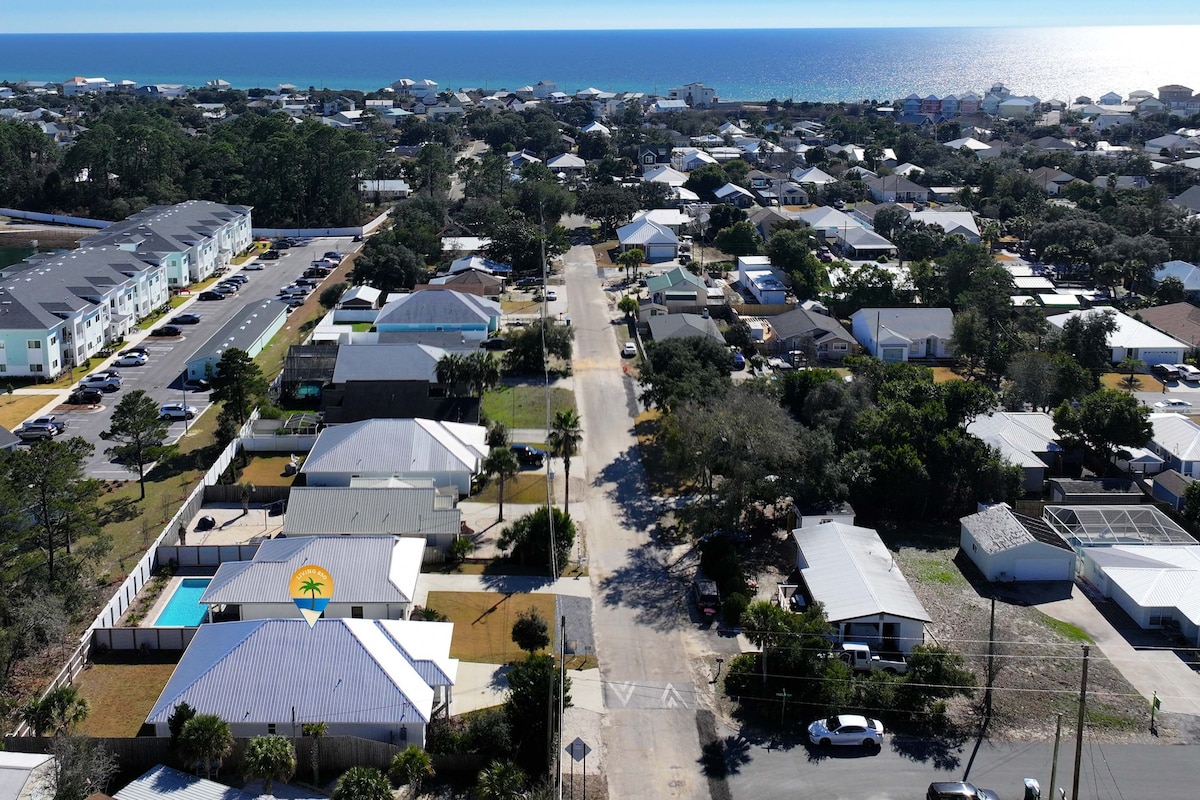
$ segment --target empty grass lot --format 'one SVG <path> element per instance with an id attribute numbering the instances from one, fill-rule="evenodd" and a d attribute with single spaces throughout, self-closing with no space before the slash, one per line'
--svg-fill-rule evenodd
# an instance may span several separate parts
<path id="1" fill-rule="evenodd" d="M 501 422 L 509 428 L 544 428 L 546 424 L 546 391 L 543 386 L 521 385 L 516 386 L 504 385 L 484 393 L 482 400 L 482 410 L 490 420 Z M 558 411 L 575 408 L 573 392 L 562 388 L 550 388 L 551 420 Z"/>
<path id="2" fill-rule="evenodd" d="M 546 487 L 546 476 L 544 471 L 531 471 L 521 473 L 505 482 L 504 503 L 521 504 L 545 504 L 547 496 Z M 485 488 L 471 498 L 473 502 L 488 503 L 499 503 L 499 485 L 497 480 L 491 479 Z"/>
<path id="3" fill-rule="evenodd" d="M 15 395 L 0 395 L 0 424 L 11 430 L 18 427 L 51 399 L 49 396 L 35 395 Z"/>
<path id="4" fill-rule="evenodd" d="M 1101 383 L 1103 388 L 1112 389 L 1129 390 L 1128 381 L 1129 373 L 1106 373 L 1101 376 Z M 1135 374 L 1136 385 L 1133 391 L 1154 392 L 1163 392 L 1163 384 L 1152 376 L 1144 374 Z"/>
<path id="5" fill-rule="evenodd" d="M 176 663 L 133 664 L 98 663 L 81 672 L 76 681 L 81 695 L 90 703 L 90 714 L 77 730 L 81 734 L 94 737 L 135 737 L 175 668 Z"/>
<path id="6" fill-rule="evenodd" d="M 553 648 L 555 605 L 555 597 L 550 594 L 506 594 L 487 592 L 448 592 L 430 591 L 426 606 L 444 615 L 454 624 L 450 656 L 465 661 L 481 663 L 504 664 L 523 659 L 525 654 L 511 640 L 512 627 L 521 612 L 535 609 L 547 622 Z"/>

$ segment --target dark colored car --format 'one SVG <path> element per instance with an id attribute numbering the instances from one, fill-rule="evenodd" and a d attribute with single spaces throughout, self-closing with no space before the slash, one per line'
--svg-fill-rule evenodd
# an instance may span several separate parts
<path id="1" fill-rule="evenodd" d="M 184 313 L 171 318 L 170 323 L 173 325 L 187 325 L 198 324 L 201 320 L 200 315 L 192 313 Z"/>
<path id="2" fill-rule="evenodd" d="M 716 614 L 720 607 L 721 602 L 719 590 L 715 582 L 704 578 L 698 578 L 692 581 L 692 593 L 699 610 L 708 617 Z"/>
<path id="3" fill-rule="evenodd" d="M 491 337 L 480 342 L 480 347 L 487 350 L 496 351 L 501 351 L 508 348 L 508 340 L 504 337 Z"/>
<path id="4" fill-rule="evenodd" d="M 274 243 L 275 250 L 283 250 L 292 248 L 292 243 L 287 240 L 279 240 Z"/>
<path id="5" fill-rule="evenodd" d="M 123 356 L 125 355 L 138 354 L 149 355 L 150 353 L 149 348 L 139 345 L 120 351 L 119 355 Z"/>
<path id="6" fill-rule="evenodd" d="M 204 291 L 199 294 L 198 300 L 203 301 L 217 301 L 225 299 L 225 294 L 219 291 Z"/>
<path id="7" fill-rule="evenodd" d="M 1180 372 L 1175 366 L 1168 364 L 1156 364 L 1151 367 L 1151 371 L 1154 376 L 1163 380 L 1179 380 L 1180 376 Z"/>
<path id="8" fill-rule="evenodd" d="M 524 444 L 515 444 L 511 446 L 511 450 L 517 457 L 519 463 L 523 466 L 528 467 L 539 468 L 543 466 L 546 456 L 546 451 Z"/>
<path id="9" fill-rule="evenodd" d="M 281 256 L 280 250 L 274 249 L 265 252 L 260 256 L 260 260 L 278 260 Z"/>
<path id="10" fill-rule="evenodd" d="M 211 385 L 209 381 L 204 379 L 188 379 L 183 382 L 183 388 L 192 391 L 201 391 L 206 392 L 211 390 Z"/>
<path id="11" fill-rule="evenodd" d="M 150 335 L 157 337 L 175 337 L 183 335 L 181 329 L 175 326 L 170 325 L 166 325 L 153 330 Z M 219 295 L 216 299 L 222 299 Z"/>
<path id="12" fill-rule="evenodd" d="M 732 354 L 732 365 L 735 370 L 740 370 L 745 368 L 746 362 L 744 355 L 738 351 Z"/>
<path id="13" fill-rule="evenodd" d="M 102 401 L 103 393 L 97 389 L 87 388 L 77 388 L 67 397 L 67 404 L 74 405 L 93 405 L 98 404 Z"/>

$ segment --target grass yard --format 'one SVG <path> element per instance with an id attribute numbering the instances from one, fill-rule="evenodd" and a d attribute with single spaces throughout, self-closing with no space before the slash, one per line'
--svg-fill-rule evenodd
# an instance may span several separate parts
<path id="1" fill-rule="evenodd" d="M 96 737 L 135 737 L 177 664 L 172 662 L 148 664 L 97 663 L 81 672 L 75 682 L 81 694 L 90 704 L 90 714 L 77 730 L 81 735 Z"/>
<path id="2" fill-rule="evenodd" d="M 1101 376 L 1102 388 L 1128 390 L 1129 386 L 1127 382 L 1129 375 L 1125 373 L 1106 373 Z M 1144 374 L 1134 375 L 1136 382 L 1135 391 L 1152 392 L 1162 392 L 1164 388 L 1162 383 L 1152 376 Z"/>
<path id="3" fill-rule="evenodd" d="M 0 424 L 11 430 L 18 427 L 51 399 L 51 396 L 6 394 L 0 396 Z"/>
<path id="4" fill-rule="evenodd" d="M 935 383 L 941 383 L 956 380 L 964 380 L 963 376 L 959 374 L 951 368 L 943 367 L 932 367 L 933 377 Z"/>
<path id="5" fill-rule="evenodd" d="M 520 385 L 516 386 L 503 385 L 485 393 L 482 399 L 482 411 L 490 420 L 504 423 L 510 430 L 516 428 L 544 428 L 546 424 L 546 401 L 545 388 L 541 386 Z M 573 394 L 570 390 L 559 388 L 550 388 L 551 420 L 558 411 L 576 408 Z"/>
<path id="6" fill-rule="evenodd" d="M 471 662 L 504 664 L 523 659 L 524 654 L 511 639 L 512 626 L 522 611 L 534 610 L 547 621 L 553 646 L 555 607 L 554 594 L 518 594 L 510 595 L 488 592 L 450 592 L 430 591 L 426 606 L 444 615 L 455 624 L 450 655 L 455 658 Z"/>
<path id="7" fill-rule="evenodd" d="M 1049 616 L 1044 613 L 1038 612 L 1040 616 L 1039 620 L 1042 624 L 1066 638 L 1075 641 L 1087 643 L 1091 643 L 1093 640 L 1087 633 L 1077 626 L 1067 622 Z"/>
<path id="8" fill-rule="evenodd" d="M 507 300 L 501 301 L 502 312 L 505 314 L 529 314 L 536 313 L 542 304 L 529 298 L 514 300 Z"/>
<path id="9" fill-rule="evenodd" d="M 505 487 L 505 502 L 517 504 L 543 504 L 547 503 L 546 477 L 544 472 L 532 471 L 521 473 L 507 481 Z M 499 503 L 499 484 L 493 478 L 484 489 L 470 499 L 474 502 L 489 503 Z"/>
<path id="10" fill-rule="evenodd" d="M 374 326 L 374 324 L 370 322 L 359 322 L 355 323 L 351 323 L 350 326 L 353 332 L 369 332 Z"/>
<path id="11" fill-rule="evenodd" d="M 285 466 L 291 462 L 291 455 L 283 455 L 269 456 L 255 455 L 250 464 L 243 469 L 241 481 L 258 486 L 290 486 L 295 479 L 295 475 L 288 477 L 283 474 Z"/>

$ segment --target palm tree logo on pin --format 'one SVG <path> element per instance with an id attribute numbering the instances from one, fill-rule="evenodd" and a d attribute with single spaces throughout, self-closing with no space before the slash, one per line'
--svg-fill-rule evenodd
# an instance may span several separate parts
<path id="1" fill-rule="evenodd" d="M 334 582 L 329 572 L 319 566 L 307 565 L 296 570 L 289 583 L 289 592 L 290 596 L 311 628 L 322 615 L 330 600 L 334 589 Z"/>

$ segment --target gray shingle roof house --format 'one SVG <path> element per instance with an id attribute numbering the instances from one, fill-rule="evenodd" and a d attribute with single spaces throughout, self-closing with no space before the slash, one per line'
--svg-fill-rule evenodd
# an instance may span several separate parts
<path id="1" fill-rule="evenodd" d="M 979 568 L 986 580 L 994 582 L 1022 581 L 1073 580 L 1077 558 L 1074 551 L 1044 520 L 1015 513 L 1010 507 L 1002 503 L 961 519 L 960 547 L 965 555 Z"/>
<path id="2" fill-rule="evenodd" d="M 309 486 L 350 486 L 353 478 L 396 479 L 430 478 L 436 486 L 455 486 L 462 496 L 469 494 L 471 478 L 480 471 L 482 459 L 487 456 L 486 431 L 482 426 L 422 419 L 373 419 L 331 426 L 321 431 L 301 470 Z"/>
<path id="3" fill-rule="evenodd" d="M 799 306 L 792 310 L 769 318 L 768 322 L 774 334 L 772 342 L 774 352 L 805 351 L 808 358 L 840 360 L 858 350 L 858 345 L 851 334 L 836 319 Z"/>
<path id="4" fill-rule="evenodd" d="M 199 602 L 211 607 L 237 606 L 240 619 L 298 618 L 298 610 L 289 593 L 289 581 L 294 572 L 305 564 L 319 564 L 335 578 L 335 592 L 323 614 L 325 618 L 353 617 L 371 619 L 409 619 L 425 547 L 423 539 L 379 535 L 375 536 L 312 536 L 280 538 L 263 541 L 251 561 L 228 561 L 221 564 Z"/>
<path id="5" fill-rule="evenodd" d="M 852 329 L 855 338 L 868 354 L 886 361 L 906 361 L 912 358 L 942 358 L 951 356 L 950 344 L 953 333 L 953 314 L 950 308 L 863 308 L 851 315 Z"/>
<path id="6" fill-rule="evenodd" d="M 656 341 L 693 337 L 707 337 L 724 346 L 726 341 L 715 321 L 710 317 L 697 314 L 681 313 L 682 314 L 655 315 L 648 318 L 648 322 L 652 339 Z"/>
<path id="7" fill-rule="evenodd" d="M 147 717 L 159 736 L 169 735 L 167 722 L 177 704 L 186 702 L 202 714 L 215 714 L 227 722 L 234 736 L 245 737 L 290 730 L 292 723 L 326 721 L 331 735 L 347 735 L 400 744 L 424 745 L 426 724 L 448 699 L 457 674 L 458 661 L 449 657 L 452 623 L 354 619 L 319 619 L 311 629 L 304 619 L 272 619 L 202 624 Z"/>
<path id="8" fill-rule="evenodd" d="M 357 479 L 347 487 L 296 486 L 290 492 L 283 532 L 290 537 L 322 535 L 392 535 L 424 538 L 427 546 L 444 551 L 462 530 L 462 511 L 456 507 L 456 490 L 437 489 L 430 481 L 369 481 Z"/>

